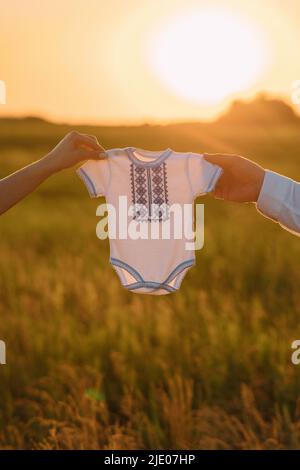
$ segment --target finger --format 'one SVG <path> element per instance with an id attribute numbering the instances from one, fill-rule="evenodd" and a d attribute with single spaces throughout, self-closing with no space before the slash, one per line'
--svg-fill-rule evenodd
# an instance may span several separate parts
<path id="1" fill-rule="evenodd" d="M 78 151 L 78 155 L 81 160 L 102 160 L 107 158 L 107 155 L 104 150 L 87 150 L 81 149 L 79 150 Z"/>
<path id="2" fill-rule="evenodd" d="M 218 199 L 222 199 L 224 198 L 224 194 L 226 187 L 226 181 L 223 180 L 225 180 L 224 173 L 223 173 L 218 180 L 214 188 L 213 192 L 213 196 Z"/>
<path id="3" fill-rule="evenodd" d="M 215 198 L 216 199 L 224 199 L 223 196 L 223 192 L 220 188 L 216 188 L 213 193 L 213 195 Z"/>
<path id="4" fill-rule="evenodd" d="M 203 154 L 204 159 L 210 163 L 217 165 L 225 169 L 230 167 L 232 163 L 232 157 L 231 155 L 221 154 L 205 154 L 207 153 Z"/>
<path id="5" fill-rule="evenodd" d="M 98 160 L 100 160 L 98 159 L 103 160 L 107 158 L 107 155 L 105 151 L 104 150 L 102 151 L 97 151 L 96 150 L 95 155 L 96 156 L 92 157 L 92 159 Z M 91 157 L 89 158 L 91 159 Z"/>
<path id="6" fill-rule="evenodd" d="M 83 133 L 82 135 L 83 135 L 89 139 L 91 139 L 98 145 L 100 145 L 96 136 L 88 134 Z"/>
<path id="7" fill-rule="evenodd" d="M 100 150 L 98 149 L 104 150 L 103 148 L 98 142 L 95 136 L 93 136 L 85 134 L 81 134 L 77 133 L 75 137 L 75 143 L 79 146 L 90 148 L 96 150 Z"/>

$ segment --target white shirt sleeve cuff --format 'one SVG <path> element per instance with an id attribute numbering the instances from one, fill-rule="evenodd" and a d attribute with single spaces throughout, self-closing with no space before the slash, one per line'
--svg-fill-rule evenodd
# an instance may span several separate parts
<path id="1" fill-rule="evenodd" d="M 272 219 L 277 221 L 279 219 L 280 213 L 288 194 L 293 181 L 289 178 L 269 170 L 265 170 L 265 174 L 263 184 L 257 201 L 256 206 L 259 212 L 268 217 Z"/>

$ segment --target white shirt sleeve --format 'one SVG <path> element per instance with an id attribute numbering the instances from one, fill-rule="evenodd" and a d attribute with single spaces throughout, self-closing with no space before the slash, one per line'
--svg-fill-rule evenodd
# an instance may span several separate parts
<path id="1" fill-rule="evenodd" d="M 256 206 L 259 212 L 265 216 L 279 223 L 285 229 L 299 236 L 300 236 L 300 184 L 289 178 L 269 170 L 266 170 L 264 180 Z"/>

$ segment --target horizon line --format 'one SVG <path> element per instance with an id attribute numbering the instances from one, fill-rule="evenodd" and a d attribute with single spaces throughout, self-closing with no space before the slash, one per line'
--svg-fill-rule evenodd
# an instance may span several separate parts
<path id="1" fill-rule="evenodd" d="M 121 121 L 116 120 L 94 121 L 76 121 L 60 120 L 44 114 L 26 113 L 9 114 L 3 115 L 0 114 L 0 120 L 20 120 L 33 119 L 40 120 L 53 125 L 63 126 L 114 127 L 128 127 L 159 126 L 165 126 L 185 124 L 213 124 L 218 123 L 219 120 L 228 113 L 235 102 L 240 102 L 246 104 L 250 104 L 256 101 L 260 98 L 263 98 L 267 101 L 276 100 L 281 101 L 290 107 L 294 112 L 296 116 L 300 118 L 300 110 L 298 106 L 289 101 L 285 95 L 271 93 L 264 91 L 260 91 L 252 97 L 247 99 L 239 98 L 232 100 L 225 110 L 216 116 L 208 119 L 202 118 L 196 119 L 192 118 L 172 119 L 162 119 L 148 118 L 138 120 L 129 118 Z"/>

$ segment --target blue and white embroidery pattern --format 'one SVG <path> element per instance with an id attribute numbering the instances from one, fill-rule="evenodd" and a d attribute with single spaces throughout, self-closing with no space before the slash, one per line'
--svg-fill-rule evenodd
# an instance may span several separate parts
<path id="1" fill-rule="evenodd" d="M 161 221 L 169 219 L 169 206 L 168 199 L 167 176 L 167 167 L 166 162 L 164 162 L 156 167 L 146 168 L 131 163 L 130 167 L 130 171 L 132 195 L 132 202 L 134 209 L 134 213 L 133 218 L 138 221 Z"/>

